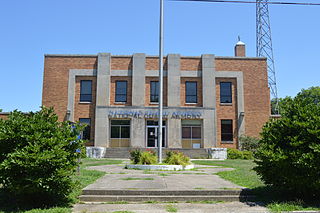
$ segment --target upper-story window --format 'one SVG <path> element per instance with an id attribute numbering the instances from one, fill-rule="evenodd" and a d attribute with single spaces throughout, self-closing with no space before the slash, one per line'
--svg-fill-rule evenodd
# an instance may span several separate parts
<path id="1" fill-rule="evenodd" d="M 151 81 L 150 84 L 150 102 L 156 103 L 159 102 L 159 82 L 157 81 Z"/>
<path id="2" fill-rule="evenodd" d="M 92 81 L 90 80 L 81 80 L 80 83 L 80 102 L 91 102 L 92 100 Z"/>
<path id="3" fill-rule="evenodd" d="M 197 82 L 195 82 L 187 81 L 185 84 L 185 88 L 186 92 L 185 90 L 186 98 L 186 103 L 197 103 Z"/>
<path id="4" fill-rule="evenodd" d="M 127 102 L 127 81 L 116 81 L 116 87 L 115 102 Z"/>
<path id="5" fill-rule="evenodd" d="M 86 140 L 90 140 L 90 135 L 91 129 L 90 124 L 91 126 L 91 119 L 89 118 L 80 118 L 79 121 L 81 124 L 85 124 L 86 125 L 81 133 L 81 139 Z"/>
<path id="6" fill-rule="evenodd" d="M 220 103 L 232 103 L 232 83 L 230 82 L 220 82 Z"/>

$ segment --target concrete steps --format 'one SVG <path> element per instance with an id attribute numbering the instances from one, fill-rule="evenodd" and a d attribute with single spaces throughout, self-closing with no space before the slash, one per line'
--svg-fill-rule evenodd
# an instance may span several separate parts
<path id="1" fill-rule="evenodd" d="M 246 201 L 253 200 L 254 196 L 250 194 L 250 190 L 186 190 L 180 191 L 176 190 L 167 191 L 145 190 L 100 190 L 83 190 L 83 193 L 80 197 L 80 201 L 85 202 L 112 202 L 121 201 L 134 202 L 157 201 L 163 202 L 174 201 L 178 201 L 182 202 L 191 201 Z"/>
<path id="2" fill-rule="evenodd" d="M 163 148 L 163 157 L 167 156 L 166 155 L 166 152 L 170 150 L 173 151 L 178 151 L 183 152 L 183 153 L 191 158 L 207 158 L 208 156 L 208 150 L 206 149 L 191 149 L 173 148 Z M 105 157 L 108 158 L 129 158 L 130 156 L 130 150 L 134 150 L 138 148 L 106 148 Z M 150 149 L 153 150 L 157 152 L 157 149 L 155 148 Z M 139 148 L 141 150 L 146 150 L 146 148 Z"/>

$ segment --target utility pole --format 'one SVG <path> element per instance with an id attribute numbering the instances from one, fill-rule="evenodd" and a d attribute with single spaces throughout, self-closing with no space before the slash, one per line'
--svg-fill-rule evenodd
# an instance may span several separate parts
<path id="1" fill-rule="evenodd" d="M 163 139 L 162 131 L 162 127 L 163 103 L 163 10 L 164 4 L 163 0 L 160 0 L 160 21 L 159 40 L 159 108 L 158 127 L 158 162 L 161 163 L 162 163 L 162 137 Z"/>

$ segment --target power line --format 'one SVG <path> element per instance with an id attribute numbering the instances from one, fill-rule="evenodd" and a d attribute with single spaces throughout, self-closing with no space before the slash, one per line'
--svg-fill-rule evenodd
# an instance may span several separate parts
<path id="1" fill-rule="evenodd" d="M 185 1 L 202 2 L 220 3 L 241 3 L 254 4 L 258 3 L 256 1 L 252 1 L 234 0 L 170 0 L 173 1 Z M 269 2 L 268 0 L 267 4 L 284 5 L 292 5 L 309 6 L 320 6 L 320 3 L 313 3 L 307 2 L 309 3 L 297 2 Z"/>

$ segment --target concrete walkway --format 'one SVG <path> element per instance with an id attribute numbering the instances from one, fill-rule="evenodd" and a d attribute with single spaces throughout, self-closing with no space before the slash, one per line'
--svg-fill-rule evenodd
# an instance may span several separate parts
<path id="1" fill-rule="evenodd" d="M 150 191 L 183 191 L 187 190 L 191 191 L 220 190 L 240 190 L 242 187 L 220 178 L 216 173 L 222 171 L 227 171 L 234 170 L 231 168 L 224 168 L 212 166 L 206 166 L 196 165 L 195 170 L 185 171 L 154 171 L 132 170 L 124 169 L 124 165 L 105 165 L 101 166 L 96 166 L 88 167 L 87 169 L 107 172 L 107 174 L 99 179 L 94 183 L 84 188 L 84 190 L 112 190 L 135 191 L 139 190 Z M 257 205 L 253 203 L 235 202 L 221 202 L 210 204 L 194 203 L 163 203 L 159 202 L 149 203 L 143 202 L 131 202 L 124 204 L 118 204 L 117 202 L 108 204 L 104 203 L 88 203 L 76 204 L 74 207 L 73 212 L 110 212 L 125 211 L 139 213 L 152 212 L 156 213 L 165 212 L 170 212 L 168 208 L 172 208 L 177 210 L 177 212 L 264 212 L 268 212 L 266 208 Z"/>
<path id="2" fill-rule="evenodd" d="M 107 172 L 108 174 L 99 179 L 94 183 L 84 188 L 86 190 L 91 190 L 95 189 L 104 190 L 137 190 L 141 189 L 146 190 L 201 190 L 224 189 L 241 189 L 242 187 L 225 180 L 214 174 L 221 171 L 226 171 L 233 170 L 230 168 L 225 168 L 210 166 L 206 166 L 196 165 L 196 170 L 186 171 L 156 171 L 134 170 L 124 169 L 124 165 L 104 165 L 102 166 L 96 166 L 86 168 L 89 169 Z"/>

